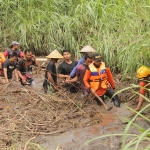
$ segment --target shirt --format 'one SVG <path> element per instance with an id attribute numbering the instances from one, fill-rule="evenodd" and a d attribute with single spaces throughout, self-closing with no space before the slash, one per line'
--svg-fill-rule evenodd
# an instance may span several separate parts
<path id="1" fill-rule="evenodd" d="M 16 69 L 16 63 L 11 63 L 9 59 L 5 60 L 5 61 L 3 65 L 3 69 L 6 68 L 7 68 L 7 75 L 8 79 L 11 79 L 12 77 L 13 70 Z M 3 72 L 3 77 L 4 75 L 4 70 Z"/>
<path id="2" fill-rule="evenodd" d="M 59 65 L 58 70 L 58 74 L 69 75 L 74 68 L 77 64 L 78 62 L 73 60 L 71 64 L 66 63 L 66 61 L 64 61 Z"/>
<path id="3" fill-rule="evenodd" d="M 77 75 L 79 79 L 81 84 L 81 88 L 83 92 L 85 91 L 89 92 L 89 88 L 85 87 L 85 85 L 83 81 L 83 80 L 87 66 L 86 64 L 80 64 L 77 68 L 76 75 Z"/>
<path id="4" fill-rule="evenodd" d="M 35 66 L 35 61 L 33 60 L 28 61 L 23 58 L 19 63 L 18 66 L 17 70 L 19 70 L 20 71 L 22 75 L 29 74 L 27 73 L 32 74 L 32 68 L 34 64 Z"/>
<path id="5" fill-rule="evenodd" d="M 46 68 L 45 77 L 47 79 L 48 79 L 47 72 L 50 72 L 53 79 L 56 84 L 57 84 L 57 80 L 56 71 L 56 66 L 54 62 L 50 61 L 47 66 Z"/>
<path id="6" fill-rule="evenodd" d="M 74 77 L 76 73 L 77 68 L 79 65 L 84 63 L 85 61 L 85 57 L 82 57 L 78 62 L 77 64 L 71 72 L 70 75 L 72 77 Z"/>
<path id="7" fill-rule="evenodd" d="M 10 55 L 14 52 L 16 52 L 18 57 L 22 58 L 24 55 L 22 51 L 18 50 L 15 50 L 9 49 L 4 52 L 4 56 L 7 57 L 7 55 L 9 59 L 10 57 Z"/>

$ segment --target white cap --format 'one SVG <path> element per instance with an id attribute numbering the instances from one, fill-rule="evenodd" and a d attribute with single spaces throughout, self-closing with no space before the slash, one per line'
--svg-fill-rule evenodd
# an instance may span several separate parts
<path id="1" fill-rule="evenodd" d="M 10 44 L 13 45 L 18 45 L 20 44 L 16 41 L 14 41 Z"/>

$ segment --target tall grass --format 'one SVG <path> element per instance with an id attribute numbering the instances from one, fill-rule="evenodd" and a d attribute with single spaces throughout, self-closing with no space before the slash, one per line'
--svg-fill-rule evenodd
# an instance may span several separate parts
<path id="1" fill-rule="evenodd" d="M 84 45 L 90 44 L 98 51 L 100 52 L 104 59 L 114 70 L 117 67 L 120 71 L 131 74 L 136 71 L 134 70 L 142 64 L 149 65 L 149 59 L 150 55 L 149 50 L 150 43 L 149 45 L 150 20 L 149 16 L 150 12 L 150 1 L 140 0 L 142 1 L 132 1 L 112 0 L 108 1 L 104 0 L 101 1 L 97 0 L 69 0 L 65 1 L 61 0 L 58 1 L 54 0 L 26 0 L 22 1 L 16 0 L 1 0 L 0 11 L 1 9 L 0 28 L 0 46 L 4 51 L 14 39 L 21 42 L 23 49 L 30 47 L 39 55 L 45 55 L 55 49 L 61 50 L 64 49 L 70 49 L 73 55 L 79 58 L 80 56 L 78 52 Z"/>

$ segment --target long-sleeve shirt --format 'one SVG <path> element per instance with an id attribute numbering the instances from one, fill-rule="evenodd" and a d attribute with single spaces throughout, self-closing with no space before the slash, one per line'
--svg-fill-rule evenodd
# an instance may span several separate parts
<path id="1" fill-rule="evenodd" d="M 77 64 L 71 72 L 70 75 L 72 77 L 74 77 L 76 74 L 77 69 L 79 65 L 84 63 L 85 61 L 84 55 L 78 62 Z"/>
<path id="2" fill-rule="evenodd" d="M 91 74 L 91 72 L 89 68 L 87 68 L 85 73 L 84 78 L 83 80 L 86 87 L 89 88 L 91 87 L 89 81 Z M 112 88 L 115 88 L 115 85 L 114 80 L 112 74 L 110 70 L 110 68 L 106 67 L 107 80 L 108 80 L 111 85 Z M 107 89 L 98 88 L 96 91 L 96 92 L 99 96 L 103 96 L 105 94 Z M 97 71 L 99 71 L 99 68 L 97 68 Z"/>

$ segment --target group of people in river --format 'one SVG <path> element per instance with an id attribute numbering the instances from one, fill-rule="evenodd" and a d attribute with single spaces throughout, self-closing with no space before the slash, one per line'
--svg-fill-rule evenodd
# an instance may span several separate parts
<path id="1" fill-rule="evenodd" d="M 98 105 L 103 105 L 99 99 L 99 98 L 104 102 L 104 95 L 110 98 L 116 107 L 120 107 L 120 102 L 118 97 L 115 93 L 115 85 L 111 70 L 107 67 L 100 54 L 93 48 L 89 45 L 87 45 L 81 49 L 80 52 L 83 57 L 78 61 L 72 60 L 71 54 L 70 50 L 65 49 L 60 53 L 56 50 L 52 51 L 47 57 L 50 60 L 46 68 L 44 81 L 43 82 L 43 86 L 45 94 L 47 93 L 50 88 L 53 92 L 58 91 L 62 88 L 67 88 L 71 93 L 77 93 L 81 89 L 85 96 L 91 93 L 95 96 L 94 100 L 95 99 Z M 10 48 L 3 53 L 0 53 L 0 77 L 1 83 L 6 83 L 7 84 L 11 82 L 13 77 L 13 71 L 15 78 L 16 82 L 20 81 L 23 86 L 36 86 L 35 82 L 33 78 L 32 71 L 33 65 L 37 67 L 39 66 L 38 62 L 30 49 L 27 49 L 23 52 L 19 50 L 19 43 L 16 41 L 12 41 Z M 141 108 L 144 99 L 142 95 L 145 95 L 146 91 L 145 86 L 149 87 L 148 86 L 148 81 L 150 74 L 150 70 L 147 66 L 143 66 L 138 69 L 137 74 L 140 81 L 140 87 L 141 85 L 140 92 L 139 101 L 136 109 L 138 112 Z M 62 87 L 58 84 L 57 79 L 58 77 L 65 81 L 65 83 Z M 59 58 L 64 60 L 59 64 L 58 69 L 56 68 L 56 64 Z"/>

